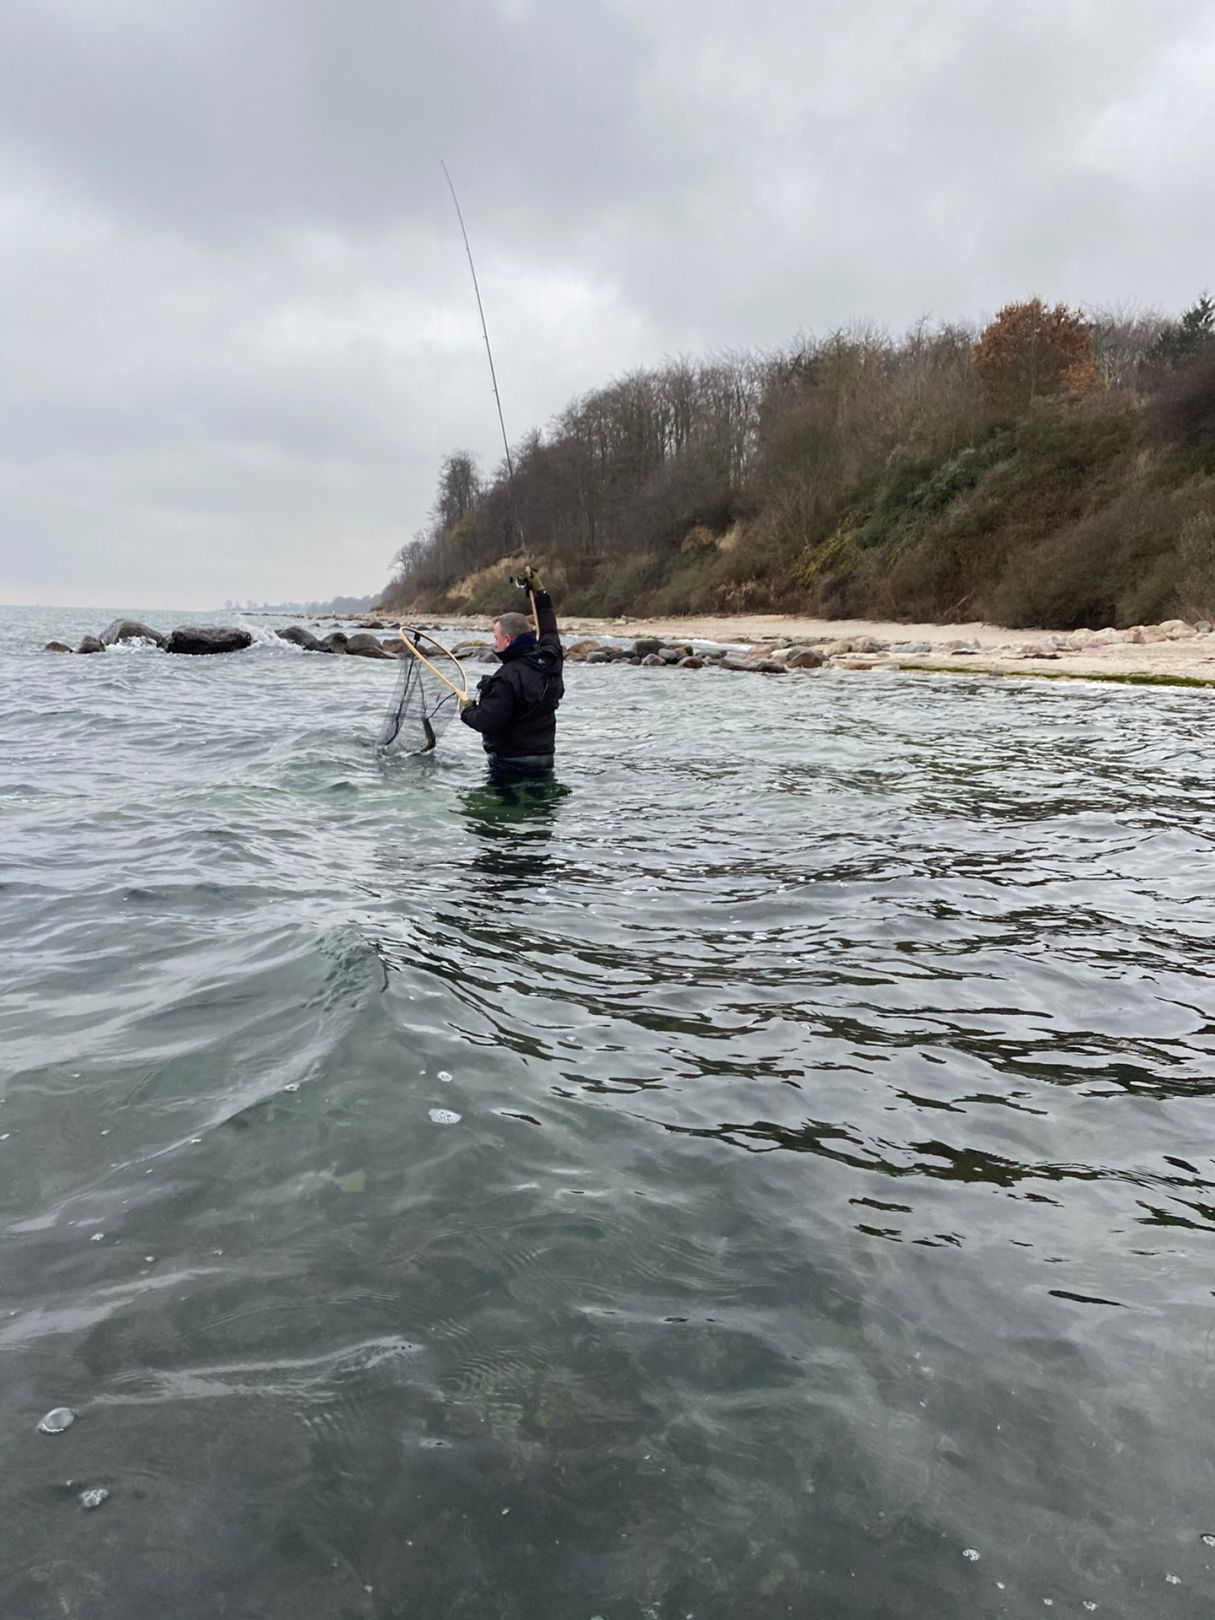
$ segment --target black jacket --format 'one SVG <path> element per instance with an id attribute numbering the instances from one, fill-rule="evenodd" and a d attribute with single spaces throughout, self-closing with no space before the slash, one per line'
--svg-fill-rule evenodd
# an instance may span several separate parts
<path id="1" fill-rule="evenodd" d="M 503 667 L 479 681 L 477 700 L 460 711 L 460 720 L 481 734 L 484 750 L 499 756 L 550 755 L 555 751 L 556 710 L 564 693 L 562 674 L 563 652 L 551 600 L 546 592 L 536 591 L 535 598 L 540 634 L 538 643 L 533 633 L 518 637 L 498 656 Z"/>

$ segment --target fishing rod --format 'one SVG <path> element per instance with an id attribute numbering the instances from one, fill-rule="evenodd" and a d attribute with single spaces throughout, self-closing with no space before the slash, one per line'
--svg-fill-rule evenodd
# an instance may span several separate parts
<path id="1" fill-rule="evenodd" d="M 515 496 L 513 459 L 505 426 L 503 408 L 479 285 L 466 226 L 453 181 L 444 160 L 439 160 L 450 191 L 460 227 L 468 261 L 487 355 L 508 473 L 508 499 L 512 526 L 517 532 L 522 546 L 523 540 L 522 526 L 518 520 Z M 529 589 L 532 617 L 538 639 L 539 627 L 534 592 Z"/>

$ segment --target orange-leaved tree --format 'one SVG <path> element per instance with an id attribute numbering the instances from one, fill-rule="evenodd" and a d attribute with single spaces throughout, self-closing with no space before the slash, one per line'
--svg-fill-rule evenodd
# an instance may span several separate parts
<path id="1" fill-rule="evenodd" d="M 1060 303 L 1049 309 L 1039 298 L 1003 307 L 977 341 L 971 358 L 984 405 L 1003 414 L 1016 417 L 1024 413 L 1036 398 L 1054 395 L 1077 397 L 1099 390 L 1102 381 L 1095 362 L 1090 332 L 1083 316 Z"/>

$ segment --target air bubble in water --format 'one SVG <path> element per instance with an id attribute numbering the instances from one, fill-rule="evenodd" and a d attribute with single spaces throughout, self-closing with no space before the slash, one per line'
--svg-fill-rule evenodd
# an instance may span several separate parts
<path id="1" fill-rule="evenodd" d="M 76 1414 L 70 1408 L 63 1407 L 53 1409 L 44 1416 L 37 1426 L 38 1431 L 47 1434 L 58 1434 L 69 1428 L 75 1420 Z"/>
<path id="2" fill-rule="evenodd" d="M 962 1552 L 962 1557 L 969 1561 L 978 1561 L 980 1557 L 979 1551 L 973 1548 L 965 1548 Z"/>
<path id="3" fill-rule="evenodd" d="M 87 1510 L 95 1509 L 99 1507 L 107 1500 L 110 1493 L 105 1487 L 97 1487 L 87 1489 L 79 1493 L 78 1499 L 82 1507 Z"/>
<path id="4" fill-rule="evenodd" d="M 90 1242 L 98 1243 L 103 1240 L 105 1235 L 104 1232 L 96 1232 L 90 1236 Z"/>
<path id="5" fill-rule="evenodd" d="M 429 1117 L 433 1123 L 443 1125 L 454 1124 L 460 1122 L 461 1114 L 448 1109 L 438 1108 L 431 1108 L 429 1112 Z"/>
<path id="6" fill-rule="evenodd" d="M 447 1071 L 438 1071 L 438 1078 L 441 1082 L 448 1083 L 452 1081 L 453 1077 L 451 1073 Z"/>
<path id="7" fill-rule="evenodd" d="M 1181 1578 L 1174 1574 L 1166 1573 L 1166 1581 L 1170 1584 L 1181 1584 Z"/>
<path id="8" fill-rule="evenodd" d="M 1209 1547 L 1215 1547 L 1215 1534 L 1206 1533 L 1201 1536 L 1202 1542 Z"/>

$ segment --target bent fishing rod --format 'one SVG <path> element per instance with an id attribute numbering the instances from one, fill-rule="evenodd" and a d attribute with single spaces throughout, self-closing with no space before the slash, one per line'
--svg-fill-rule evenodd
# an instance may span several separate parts
<path id="1" fill-rule="evenodd" d="M 504 450 L 508 476 L 508 498 L 512 524 L 523 543 L 522 526 L 518 520 L 515 496 L 513 459 L 505 426 L 503 410 L 489 335 L 473 257 L 464 218 L 452 179 L 445 162 L 440 160 L 442 169 L 450 191 L 459 223 L 469 265 L 485 346 Z M 534 592 L 529 587 L 528 592 L 536 635 L 539 640 L 539 624 Z"/>

